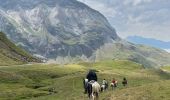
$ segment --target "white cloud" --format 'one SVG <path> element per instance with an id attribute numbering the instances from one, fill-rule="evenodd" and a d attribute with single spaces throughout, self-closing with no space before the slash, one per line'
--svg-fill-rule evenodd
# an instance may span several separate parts
<path id="1" fill-rule="evenodd" d="M 123 37 L 121 38 L 125 38 L 128 36 L 135 35 L 152 38 L 158 39 L 164 41 L 170 41 L 170 12 L 169 4 L 170 6 L 170 0 L 78 0 L 84 2 L 88 5 L 96 10 L 100 11 L 101 13 L 105 15 L 113 27 L 115 27 L 119 36 Z"/>
<path id="2" fill-rule="evenodd" d="M 101 12 L 103 14 L 107 17 L 114 17 L 118 12 L 112 7 L 107 7 L 109 6 L 105 3 L 100 2 L 95 0 L 77 0 L 83 2 L 87 4 L 94 9 Z"/>
<path id="3" fill-rule="evenodd" d="M 124 4 L 126 5 L 133 4 L 131 5 L 136 6 L 142 3 L 148 3 L 152 1 L 153 0 L 124 0 Z"/>
<path id="4" fill-rule="evenodd" d="M 164 9 L 159 9 L 161 10 L 153 11 L 146 11 L 141 14 L 137 16 L 131 15 L 131 14 L 126 18 L 128 18 L 126 24 L 125 22 L 125 27 L 127 27 L 127 29 L 122 31 L 123 30 L 119 30 L 119 34 L 120 36 L 125 38 L 130 35 L 136 35 L 145 37 L 150 38 L 154 38 L 165 41 L 170 41 L 170 29 L 169 31 L 170 25 L 170 14 L 167 13 L 170 12 L 170 10 Z"/>
<path id="5" fill-rule="evenodd" d="M 164 50 L 170 53 L 170 49 L 166 49 Z"/>

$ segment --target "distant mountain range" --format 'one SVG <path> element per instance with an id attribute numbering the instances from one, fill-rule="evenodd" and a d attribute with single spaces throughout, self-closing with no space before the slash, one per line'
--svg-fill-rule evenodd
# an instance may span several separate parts
<path id="1" fill-rule="evenodd" d="M 82 61 L 86 61 L 91 62 L 104 60 L 127 59 L 141 64 L 147 67 L 157 67 L 165 65 L 170 65 L 170 54 L 162 50 L 146 46 L 134 44 L 121 39 L 117 34 L 115 30 L 109 23 L 105 17 L 101 13 L 97 11 L 92 9 L 86 5 L 75 0 L 0 0 L 0 31 L 6 33 L 7 37 L 17 45 L 21 47 L 34 55 L 38 55 L 46 58 L 50 61 L 52 60 L 58 63 L 69 63 Z"/>
<path id="2" fill-rule="evenodd" d="M 154 47 L 162 49 L 167 50 L 167 51 L 170 50 L 170 41 L 168 42 L 163 41 L 154 39 L 152 38 L 146 38 L 138 36 L 130 36 L 126 38 L 127 41 L 137 44 L 142 44 Z"/>

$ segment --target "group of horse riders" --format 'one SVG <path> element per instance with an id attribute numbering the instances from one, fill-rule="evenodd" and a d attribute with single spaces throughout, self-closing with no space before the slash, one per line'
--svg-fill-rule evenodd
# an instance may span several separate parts
<path id="1" fill-rule="evenodd" d="M 103 79 L 101 87 L 101 91 L 102 91 L 107 89 L 109 85 L 107 81 L 105 80 L 107 79 Z M 112 88 L 112 90 L 117 87 L 118 83 L 118 82 L 114 77 L 110 85 Z M 125 86 L 128 84 L 127 79 L 125 78 L 123 78 L 122 85 Z"/>
<path id="2" fill-rule="evenodd" d="M 107 79 L 103 79 L 101 87 L 97 82 L 98 80 L 97 73 L 96 75 L 95 70 L 89 70 L 89 71 L 86 77 L 83 82 L 85 91 L 85 95 L 87 92 L 89 97 L 94 93 L 92 92 L 95 92 L 97 96 L 98 96 L 98 92 L 97 94 L 96 92 L 102 91 L 101 92 L 107 89 L 108 87 L 109 86 L 107 81 L 105 80 Z M 118 81 L 113 78 L 113 79 L 110 85 L 112 88 L 112 89 L 116 87 L 117 87 Z M 122 84 L 124 85 L 122 86 L 126 86 L 128 83 L 126 78 L 123 78 Z M 94 87 L 94 90 L 93 89 Z M 95 90 L 96 89 L 98 90 Z"/>

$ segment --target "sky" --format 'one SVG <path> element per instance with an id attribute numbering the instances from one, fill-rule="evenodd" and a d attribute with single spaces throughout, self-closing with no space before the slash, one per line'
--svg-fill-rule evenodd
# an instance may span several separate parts
<path id="1" fill-rule="evenodd" d="M 120 37 L 125 38 L 129 36 L 140 36 L 148 38 L 153 38 L 159 40 L 166 41 L 170 41 L 170 0 L 77 0 L 83 2 L 92 8 L 102 13 L 109 21 L 112 26 L 116 29 L 117 33 Z"/>

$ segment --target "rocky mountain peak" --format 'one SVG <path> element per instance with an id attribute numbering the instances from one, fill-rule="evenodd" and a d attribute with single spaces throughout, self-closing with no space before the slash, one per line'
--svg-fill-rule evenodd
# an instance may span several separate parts
<path id="1" fill-rule="evenodd" d="M 0 5 L 2 17 L 0 23 L 4 25 L 0 27 L 0 30 L 6 32 L 9 37 L 12 40 L 17 44 L 23 44 L 19 46 L 24 48 L 30 52 L 34 54 L 38 54 L 44 56 L 48 58 L 56 58 L 59 56 L 63 57 L 68 56 L 74 57 L 83 55 L 89 58 L 99 47 L 108 42 L 112 42 L 119 39 L 115 31 L 108 22 L 106 18 L 101 14 L 99 12 L 92 9 L 87 6 L 86 5 L 75 0 L 13 0 L 11 3 L 11 0 L 0 0 L 2 2 Z M 10 28 L 10 30 L 7 29 Z"/>

